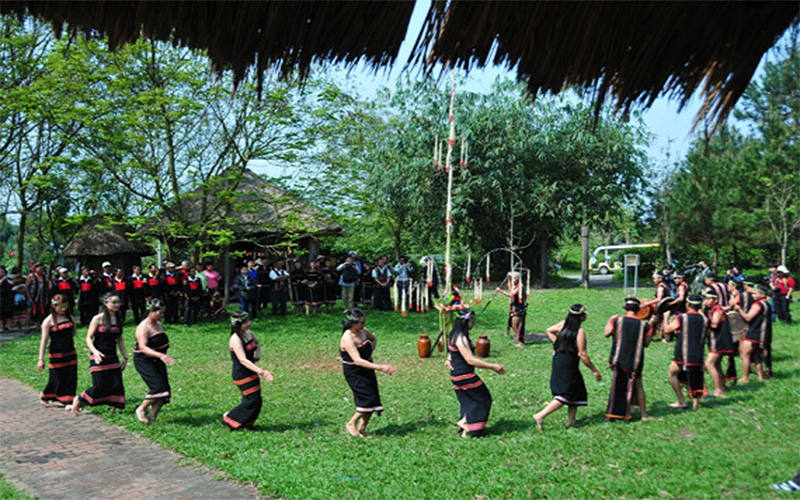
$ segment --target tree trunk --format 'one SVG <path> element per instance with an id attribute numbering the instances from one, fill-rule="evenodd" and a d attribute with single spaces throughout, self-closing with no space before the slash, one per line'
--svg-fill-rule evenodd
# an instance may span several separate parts
<path id="1" fill-rule="evenodd" d="M 541 284 L 542 288 L 549 288 L 548 275 L 548 257 L 549 251 L 548 238 L 545 234 L 540 240 L 540 266 Z"/>
<path id="2" fill-rule="evenodd" d="M 589 273 L 589 226 L 581 226 L 581 243 L 582 247 L 581 254 L 582 269 L 581 278 L 584 288 L 588 290 L 590 288 Z"/>

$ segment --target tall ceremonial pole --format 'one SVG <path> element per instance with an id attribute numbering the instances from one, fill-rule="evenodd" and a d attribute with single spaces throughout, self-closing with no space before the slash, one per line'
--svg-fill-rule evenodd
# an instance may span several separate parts
<path id="1" fill-rule="evenodd" d="M 451 236 L 453 223 L 452 216 L 452 188 L 453 178 L 452 155 L 456 140 L 455 130 L 454 109 L 455 85 L 455 67 L 451 71 L 451 90 L 450 95 L 449 118 L 450 125 L 446 161 L 446 170 L 448 175 L 446 213 L 446 236 L 445 259 L 445 285 L 444 296 L 448 296 L 452 288 L 451 247 Z"/>

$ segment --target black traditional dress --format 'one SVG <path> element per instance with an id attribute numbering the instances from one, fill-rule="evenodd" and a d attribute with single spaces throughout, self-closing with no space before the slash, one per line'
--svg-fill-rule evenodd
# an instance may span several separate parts
<path id="1" fill-rule="evenodd" d="M 651 329 L 649 324 L 635 317 L 614 315 L 608 322 L 613 326 L 612 345 L 609 360 L 609 365 L 612 370 L 612 378 L 608 404 L 605 416 L 607 420 L 631 420 L 630 408 L 633 397 L 635 377 L 640 377 L 643 369 L 644 361 L 644 346 Z"/>
<path id="2" fill-rule="evenodd" d="M 148 392 L 144 399 L 162 399 L 164 404 L 169 403 L 171 398 L 171 391 L 169 383 L 166 364 L 158 358 L 151 357 L 139 351 L 138 340 L 134 354 L 134 362 L 136 369 L 148 387 Z M 169 346 L 169 342 L 161 324 L 157 321 L 148 332 L 147 339 L 147 346 L 156 351 L 165 354 L 167 353 Z"/>
<path id="3" fill-rule="evenodd" d="M 716 312 L 721 312 L 721 318 L 719 323 L 716 328 L 711 329 L 708 339 L 708 350 L 709 354 L 720 354 L 728 358 L 728 362 L 725 377 L 726 381 L 733 381 L 737 380 L 736 366 L 734 357 L 738 352 L 738 337 L 734 343 L 734 337 L 731 331 L 731 325 L 727 317 L 726 311 L 717 303 L 708 313 L 709 321 Z"/>
<path id="4" fill-rule="evenodd" d="M 519 317 L 519 322 L 514 333 L 516 341 L 524 343 L 525 327 L 527 306 L 526 299 L 526 291 L 523 287 L 520 292 L 516 293 L 510 298 L 509 311 L 509 315 L 507 325 L 509 329 L 512 325 L 512 318 Z"/>
<path id="5" fill-rule="evenodd" d="M 456 346 L 448 344 L 452 369 L 449 374 L 457 397 L 460 404 L 460 417 L 466 419 L 466 428 L 469 434 L 473 436 L 482 434 L 487 424 L 488 418 L 492 404 L 492 397 L 487 387 L 475 372 L 475 368 L 467 363 Z M 474 345 L 470 342 L 470 349 L 474 354 Z"/>
<path id="6" fill-rule="evenodd" d="M 691 398 L 703 398 L 707 393 L 704 381 L 704 345 L 709 324 L 709 320 L 701 313 L 690 312 L 685 314 L 680 314 L 676 318 L 680 325 L 677 335 L 674 351 L 673 360 L 681 369 L 678 379 L 688 385 L 688 393 Z"/>
<path id="7" fill-rule="evenodd" d="M 379 416 L 383 410 L 378 389 L 377 378 L 374 370 L 356 365 L 347 351 L 342 349 L 340 352 L 343 364 L 343 373 L 346 380 L 352 391 L 357 412 L 362 413 L 377 413 Z M 365 340 L 361 345 L 357 346 L 358 352 L 362 359 L 372 361 L 373 346 L 369 340 Z"/>
<path id="8" fill-rule="evenodd" d="M 98 325 L 93 341 L 94 347 L 104 355 L 99 365 L 92 357 L 90 361 L 90 370 L 93 386 L 82 392 L 80 398 L 82 403 L 90 406 L 105 405 L 121 409 L 125 407 L 126 400 L 120 363 L 117 353 L 117 338 L 122 335 L 122 327 L 118 324 L 110 324 L 109 316 L 105 315 L 102 324 Z"/>
<path id="9" fill-rule="evenodd" d="M 563 404 L 571 406 L 586 406 L 588 402 L 586 386 L 579 368 L 579 361 L 577 343 L 577 337 L 567 334 L 563 331 L 558 334 L 562 341 L 557 340 L 554 344 L 554 354 L 551 367 L 550 388 L 555 399 Z"/>
<path id="10" fill-rule="evenodd" d="M 262 403 L 260 379 L 258 374 L 242 365 L 233 349 L 231 349 L 232 369 L 232 375 L 233 381 L 240 390 L 242 397 L 241 403 L 223 416 L 223 423 L 233 430 L 252 427 L 259 415 L 262 407 Z M 242 341 L 246 356 L 249 361 L 254 362 L 260 358 L 259 344 L 249 329 L 243 336 Z"/>
<path id="11" fill-rule="evenodd" d="M 41 393 L 41 400 L 45 402 L 58 401 L 66 405 L 71 404 L 75 396 L 77 384 L 77 356 L 74 344 L 75 324 L 70 318 L 65 321 L 61 321 L 51 326 L 49 334 L 50 339 L 48 353 L 49 375 L 48 383 Z"/>
<path id="12" fill-rule="evenodd" d="M 751 343 L 753 350 L 753 359 L 758 359 L 763 358 L 765 366 L 765 376 L 771 377 L 771 360 L 772 351 L 771 347 L 772 335 L 772 309 L 770 305 L 767 301 L 762 299 L 754 302 L 751 307 L 759 308 L 759 312 L 750 322 L 744 340 L 746 342 Z"/>

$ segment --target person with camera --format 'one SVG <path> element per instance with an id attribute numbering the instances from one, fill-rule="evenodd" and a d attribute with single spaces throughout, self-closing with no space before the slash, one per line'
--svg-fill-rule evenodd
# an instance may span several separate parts
<path id="1" fill-rule="evenodd" d="M 352 250 L 343 263 L 336 267 L 336 270 L 339 274 L 339 285 L 341 288 L 341 294 L 345 309 L 349 311 L 354 308 L 355 294 L 355 289 L 358 279 L 362 272 L 361 266 L 357 259 L 357 253 Z"/>

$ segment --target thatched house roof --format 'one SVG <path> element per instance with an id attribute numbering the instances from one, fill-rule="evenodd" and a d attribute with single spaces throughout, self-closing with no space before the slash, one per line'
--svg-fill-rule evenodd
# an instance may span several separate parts
<path id="1" fill-rule="evenodd" d="M 182 198 L 180 212 L 188 224 L 205 224 L 209 230 L 217 229 L 221 226 L 232 231 L 237 239 L 266 243 L 275 243 L 286 237 L 294 239 L 311 236 L 315 237 L 341 234 L 341 228 L 326 215 L 300 198 L 284 191 L 249 169 L 245 169 L 235 185 L 226 180 L 211 190 L 197 189 Z M 139 232 L 146 234 L 153 234 L 171 238 L 169 227 L 174 218 L 167 214 L 160 214 L 146 223 Z M 220 200 L 217 194 L 234 189 L 235 195 L 229 200 Z"/>
<path id="2" fill-rule="evenodd" d="M 433 0 L 411 59 L 429 69 L 438 62 L 468 69 L 494 62 L 517 68 L 519 78 L 527 81 L 531 91 L 558 91 L 571 83 L 597 89 L 599 102 L 608 92 L 624 110 L 632 105 L 649 106 L 662 91 L 682 104 L 699 88 L 706 101 L 702 112 L 722 121 L 748 84 L 763 54 L 798 16 L 797 1 L 686 1 L 682 2 L 540 1 L 495 1 Z M 0 1 L 0 13 L 32 14 L 52 21 L 58 31 L 65 23 L 88 34 L 108 35 L 111 47 L 145 36 L 206 49 L 217 69 L 232 69 L 237 80 L 253 65 L 260 76 L 269 67 L 277 67 L 285 74 L 296 70 L 305 75 L 313 62 L 326 61 L 351 64 L 363 60 L 374 68 L 394 63 L 409 23 L 414 3 L 406 1 L 69 1 Z"/>
<path id="3" fill-rule="evenodd" d="M 66 246 L 63 252 L 63 256 L 69 258 L 95 257 L 102 258 L 111 256 L 128 254 L 142 256 L 154 254 L 153 250 L 142 242 L 131 240 L 126 234 L 135 234 L 133 227 L 109 223 L 103 215 L 93 217 L 83 225 Z"/>

